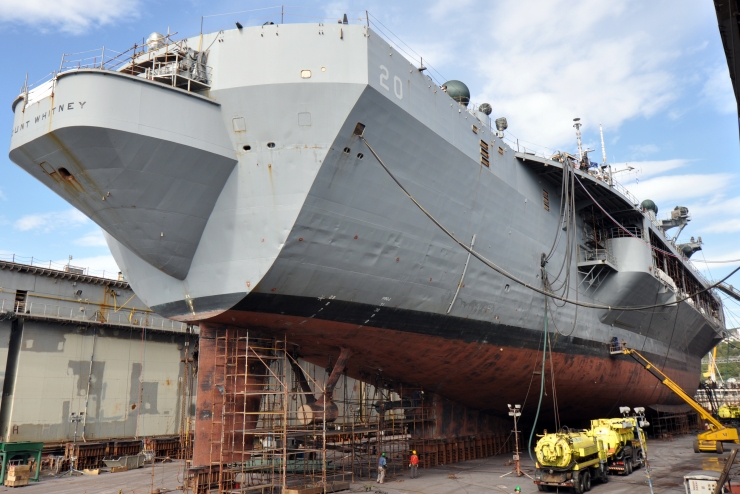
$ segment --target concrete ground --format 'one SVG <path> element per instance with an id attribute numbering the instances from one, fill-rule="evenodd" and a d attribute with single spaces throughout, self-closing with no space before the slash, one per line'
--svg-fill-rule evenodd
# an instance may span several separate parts
<path id="1" fill-rule="evenodd" d="M 129 494 L 149 494 L 157 489 L 162 493 L 178 490 L 178 486 L 182 486 L 184 462 L 180 460 L 167 463 L 157 463 L 153 468 L 149 465 L 136 470 L 115 473 L 103 472 L 96 476 L 76 475 L 74 477 L 43 475 L 38 483 L 31 482 L 26 486 L 13 488 L 0 485 L 0 493 L 11 492 L 18 494 Z"/>
<path id="2" fill-rule="evenodd" d="M 515 485 L 521 486 L 523 494 L 538 492 L 535 485 L 526 477 L 500 476 L 512 470 L 512 466 L 505 463 L 511 459 L 511 455 L 507 454 L 484 459 L 468 461 L 421 471 L 419 479 L 410 479 L 407 470 L 404 474 L 386 478 L 386 484 L 380 485 L 368 479 L 358 479 L 351 486 L 352 492 L 372 492 L 378 494 L 444 494 L 513 493 Z M 113 474 L 105 472 L 97 476 L 56 477 L 44 476 L 41 481 L 21 488 L 23 494 L 45 493 L 68 494 L 148 494 L 159 489 L 161 493 L 182 489 L 184 462 L 177 461 Z M 669 493 L 674 494 L 684 493 L 682 476 L 691 471 L 705 469 L 721 470 L 727 455 L 705 454 L 693 454 L 692 443 L 695 436 L 681 436 L 672 441 L 650 441 L 648 455 L 655 494 Z M 594 483 L 591 493 L 633 494 L 650 493 L 645 469 L 637 469 L 629 477 L 611 476 L 608 485 Z M 523 470 L 532 476 L 534 467 L 527 457 L 522 463 Z M 12 491 L 19 488 L 0 487 L 0 493 Z"/>
<path id="3" fill-rule="evenodd" d="M 517 485 L 522 488 L 522 494 L 527 494 L 539 492 L 531 480 L 526 477 L 517 477 L 513 474 L 501 477 L 514 467 L 505 463 L 511 459 L 510 454 L 458 463 L 421 471 L 418 479 L 410 479 L 408 473 L 387 479 L 382 486 L 372 481 L 358 481 L 351 485 L 354 492 L 364 492 L 368 485 L 371 492 L 379 494 L 447 494 L 512 493 Z M 680 436 L 671 441 L 648 441 L 648 459 L 649 460 L 654 494 L 685 494 L 682 477 L 693 470 L 711 469 L 721 471 L 728 454 L 694 454 L 692 444 L 695 436 Z M 608 484 L 593 483 L 591 493 L 637 494 L 650 492 L 645 469 L 636 469 L 630 476 L 612 475 Z M 533 464 L 525 453 L 521 468 L 530 475 L 534 474 Z"/>

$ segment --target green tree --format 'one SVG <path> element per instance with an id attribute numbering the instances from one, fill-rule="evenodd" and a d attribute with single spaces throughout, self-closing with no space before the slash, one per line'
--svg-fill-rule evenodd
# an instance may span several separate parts
<path id="1" fill-rule="evenodd" d="M 717 345 L 716 360 L 717 367 L 723 380 L 734 378 L 740 380 L 740 343 L 726 340 Z M 702 380 L 708 380 L 708 367 L 709 359 L 706 355 L 702 360 Z M 721 377 L 717 376 L 717 381 Z"/>

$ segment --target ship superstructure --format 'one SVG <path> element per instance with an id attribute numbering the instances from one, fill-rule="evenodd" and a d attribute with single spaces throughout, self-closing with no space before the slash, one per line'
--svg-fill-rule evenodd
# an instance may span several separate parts
<path id="1" fill-rule="evenodd" d="M 609 356 L 609 345 L 615 338 L 655 360 L 683 389 L 697 389 L 701 358 L 724 334 L 722 303 L 691 263 L 666 230 L 686 224 L 689 212 L 679 209 L 662 221 L 654 204 L 635 200 L 604 168 L 592 168 L 586 154 L 542 157 L 512 148 L 503 140 L 504 122 L 492 127 L 487 106 L 468 108 L 467 101 L 439 85 L 365 24 L 270 24 L 222 31 L 171 43 L 167 37 L 153 39 L 146 50 L 113 64 L 65 71 L 41 87 L 24 92 L 16 100 L 10 158 L 101 226 L 118 264 L 142 300 L 160 314 L 181 321 L 200 321 L 201 337 L 207 339 L 210 329 L 228 326 L 289 338 L 304 359 L 324 366 L 348 350 L 347 374 L 390 384 L 406 380 L 468 407 L 506 413 L 500 405 L 523 400 L 542 344 L 546 299 L 524 283 L 589 306 L 547 301 L 553 367 L 563 416 L 590 408 L 595 415 L 613 412 L 618 406 L 670 402 L 673 398 L 629 359 Z M 502 276 L 455 243 L 439 225 L 481 256 L 504 268 L 512 277 Z M 427 211 L 428 216 L 411 201 L 399 184 Z"/>

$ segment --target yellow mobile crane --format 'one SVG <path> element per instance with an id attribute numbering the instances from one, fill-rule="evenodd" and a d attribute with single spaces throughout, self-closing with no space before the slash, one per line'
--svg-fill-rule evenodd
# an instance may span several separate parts
<path id="1" fill-rule="evenodd" d="M 695 453 L 706 452 L 716 452 L 721 454 L 724 450 L 723 442 L 733 442 L 740 445 L 740 439 L 736 428 L 726 427 L 721 423 L 699 404 L 688 395 L 673 381 L 638 352 L 625 346 L 619 346 L 618 342 L 609 351 L 613 354 L 624 354 L 630 356 L 647 370 L 663 384 L 687 403 L 705 420 L 710 423 L 710 430 L 700 433 L 694 443 L 694 449 Z"/>

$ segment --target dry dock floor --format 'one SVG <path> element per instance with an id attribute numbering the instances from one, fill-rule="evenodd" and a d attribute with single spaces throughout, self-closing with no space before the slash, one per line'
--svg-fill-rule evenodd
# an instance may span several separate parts
<path id="1" fill-rule="evenodd" d="M 386 479 L 386 483 L 382 485 L 366 480 L 352 483 L 351 492 L 370 492 L 378 494 L 444 494 L 513 493 L 515 485 L 521 486 L 523 494 L 539 492 L 529 479 L 512 475 L 500 477 L 513 469 L 505 464 L 512 456 L 507 454 L 478 460 L 474 460 L 421 471 L 419 479 L 410 479 L 407 473 Z M 161 493 L 181 491 L 183 468 L 183 462 L 176 461 L 126 472 L 112 473 L 104 472 L 97 476 L 54 477 L 45 475 L 40 482 L 18 488 L 0 487 L 0 493 L 21 490 L 21 494 L 49 493 L 66 494 L 147 494 L 158 488 Z M 694 470 L 708 469 L 721 470 L 728 453 L 722 455 L 693 453 L 692 446 L 694 436 L 680 436 L 671 441 L 649 441 L 649 456 L 655 493 L 684 493 L 683 475 Z M 628 477 L 611 476 L 608 484 L 594 483 L 591 493 L 637 494 L 649 492 L 645 470 L 640 468 Z M 522 462 L 523 470 L 533 475 L 533 466 L 528 458 Z"/>

